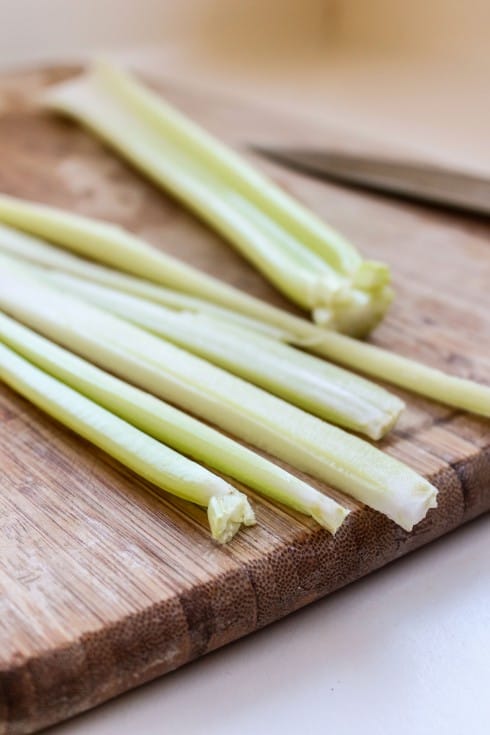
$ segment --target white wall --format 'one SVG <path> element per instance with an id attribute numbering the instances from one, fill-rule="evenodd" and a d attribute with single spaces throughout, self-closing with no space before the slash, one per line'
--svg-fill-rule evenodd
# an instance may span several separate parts
<path id="1" fill-rule="evenodd" d="M 246 59 L 249 64 L 278 63 L 285 56 L 301 64 L 322 49 L 327 50 L 332 46 L 364 54 L 421 59 L 467 65 L 489 64 L 490 0 L 337 0 L 0 0 L 0 65 L 62 56 L 95 49 L 148 44 L 185 45 L 195 47 L 203 55 L 223 59 Z"/>
<path id="2" fill-rule="evenodd" d="M 365 52 L 417 59 L 429 59 L 435 63 L 472 66 L 485 65 L 490 74 L 490 0 L 337 0 L 338 20 L 336 35 L 338 42 L 346 48 L 353 48 Z"/>
<path id="3" fill-rule="evenodd" d="M 488 84 L 490 63 L 488 36 L 490 25 L 490 0 L 0 0 L 0 68 L 39 61 L 68 60 L 100 50 L 134 49 L 128 56 L 148 64 L 148 57 L 161 74 L 198 85 L 224 89 L 238 95 L 293 108 L 366 133 L 415 146 L 454 161 L 490 169 Z M 153 53 L 137 51 L 152 46 Z"/>
<path id="4" fill-rule="evenodd" d="M 203 55 L 213 57 L 217 55 L 224 60 L 231 55 L 247 56 L 254 64 L 261 59 L 280 56 L 283 50 L 300 55 L 313 45 L 318 48 L 326 38 L 327 21 L 332 4 L 331 0 L 220 0 L 0 0 L 0 65 L 8 65 L 42 59 L 57 59 L 89 50 L 163 44 L 174 47 L 180 45 L 198 48 Z"/>
<path id="5" fill-rule="evenodd" d="M 48 59 L 57 59 L 93 49 L 161 42 L 169 32 L 169 23 L 177 32 L 183 7 L 193 4 L 184 0 L 176 3 L 159 0 L 0 0 L 0 62 L 4 65 Z"/>

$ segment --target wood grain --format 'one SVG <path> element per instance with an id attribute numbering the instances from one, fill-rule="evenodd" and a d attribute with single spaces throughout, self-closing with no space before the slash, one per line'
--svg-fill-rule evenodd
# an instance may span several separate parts
<path id="1" fill-rule="evenodd" d="M 376 512 L 352 503 L 354 511 L 335 538 L 304 517 L 273 505 L 251 493 L 259 524 L 240 533 L 225 549 L 210 540 L 202 510 L 161 494 L 45 416 L 6 388 L 0 387 L 0 734 L 25 734 L 74 715 L 259 628 L 413 550 L 490 509 L 490 423 L 407 394 L 408 410 L 383 447 L 430 478 L 440 488 L 439 505 L 410 535 Z M 374 337 L 375 342 L 457 374 L 490 383 L 490 244 L 484 222 L 401 204 L 313 181 L 260 162 L 285 186 L 358 243 L 366 255 L 390 262 L 399 298 Z M 0 190 L 118 222 L 162 248 L 246 290 L 280 304 L 283 300 L 229 247 L 78 127 L 39 112 L 32 99 L 43 86 L 73 72 L 65 68 L 7 76 L 0 83 Z M 319 143 L 326 132 L 311 123 L 246 108 L 230 100 L 211 99 L 163 85 L 167 95 L 240 149 L 252 143 Z"/>

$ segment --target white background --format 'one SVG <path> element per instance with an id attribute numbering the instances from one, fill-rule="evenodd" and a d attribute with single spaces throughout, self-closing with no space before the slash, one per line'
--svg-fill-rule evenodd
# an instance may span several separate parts
<path id="1" fill-rule="evenodd" d="M 414 0 L 410 3 L 387 0 L 247 0 L 182 0 L 173 3 L 162 0 L 0 0 L 0 67 L 77 58 L 94 50 L 116 49 L 163 74 L 206 87 L 222 88 L 284 107 L 302 108 L 305 113 L 412 144 L 469 167 L 490 169 L 488 88 L 490 4 L 484 0 L 462 3 L 457 0 Z M 56 735 L 201 734 L 230 735 L 350 733 L 412 735 L 487 735 L 490 729 L 490 521 L 487 517 L 269 628 L 55 729 Z"/>

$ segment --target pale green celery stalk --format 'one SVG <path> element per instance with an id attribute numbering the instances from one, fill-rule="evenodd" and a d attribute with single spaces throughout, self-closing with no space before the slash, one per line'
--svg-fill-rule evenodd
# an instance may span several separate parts
<path id="1" fill-rule="evenodd" d="M 262 232 L 248 212 L 243 213 L 236 199 L 230 205 L 229 198 L 231 193 L 213 174 L 212 169 L 203 170 L 197 163 L 164 139 L 154 130 L 100 88 L 95 84 L 86 84 L 82 81 L 76 81 L 49 92 L 50 105 L 78 118 L 164 187 L 228 239 L 294 301 L 305 308 L 314 308 L 317 291 L 321 292 L 323 279 L 319 279 L 318 271 L 325 271 L 335 290 L 346 284 L 346 280 L 317 257 L 313 271 L 302 260 L 308 259 L 308 251 L 303 252 L 300 246 L 293 241 L 294 255 L 277 248 L 269 234 Z M 314 254 L 310 254 L 310 260 L 314 259 Z"/>
<path id="2" fill-rule="evenodd" d="M 187 456 L 237 480 L 267 497 L 312 517 L 334 534 L 349 512 L 346 508 L 279 466 L 255 453 L 212 428 L 155 397 L 116 378 L 6 316 L 0 312 L 0 340 L 30 362 L 140 430 Z M 215 526 L 218 519 L 216 512 L 213 516 Z"/>
<path id="3" fill-rule="evenodd" d="M 37 269 L 33 273 L 68 293 L 82 298 L 176 344 L 320 417 L 337 424 L 368 435 L 371 439 L 379 439 L 392 428 L 404 407 L 403 402 L 380 387 L 365 380 L 354 374 L 299 351 L 287 345 L 243 327 L 203 314 L 173 311 L 139 298 L 62 273 Z"/>
<path id="4" fill-rule="evenodd" d="M 284 330 L 266 321 L 249 317 L 242 313 L 219 306 L 207 300 L 192 296 L 186 293 L 167 288 L 84 259 L 45 241 L 9 226 L 0 224 L 0 250 L 15 257 L 24 259 L 45 268 L 68 273 L 124 292 L 129 293 L 178 311 L 209 314 L 214 318 L 241 325 L 279 340 L 286 340 L 288 335 Z M 256 307 L 260 308 L 264 302 L 252 299 L 257 302 Z M 195 278 L 199 276 L 199 271 L 193 269 Z M 224 284 L 216 280 L 216 288 Z M 3 200 L 0 194 L 0 207 Z"/>
<path id="5" fill-rule="evenodd" d="M 348 338 L 344 335 L 317 329 L 315 333 L 305 334 L 303 339 L 298 336 L 294 343 L 322 356 L 358 370 L 362 372 L 419 394 L 444 404 L 490 418 L 490 386 L 454 376 L 388 351 L 371 344 Z"/>
<path id="6" fill-rule="evenodd" d="M 42 280 L 21 274 L 21 268 L 9 267 L 7 256 L 2 256 L 0 275 L 0 307 L 11 315 L 59 343 L 127 380 L 175 404 L 297 468 L 323 480 L 387 515 L 408 531 L 436 504 L 437 489 L 408 467 L 364 441 L 339 429 L 189 353 L 83 301 L 78 301 L 45 284 Z"/>
<path id="7" fill-rule="evenodd" d="M 126 101 L 144 117 L 145 121 L 180 146 L 185 147 L 192 155 L 217 172 L 232 187 L 261 210 L 266 212 L 288 232 L 338 270 L 346 274 L 356 271 L 363 262 L 361 257 L 353 245 L 263 175 L 243 158 L 169 104 L 161 97 L 137 81 L 129 74 L 104 61 L 98 61 L 94 66 L 93 72 L 104 86 L 120 99 Z"/>
<path id="8" fill-rule="evenodd" d="M 291 299 L 306 309 L 314 309 L 319 295 L 322 299 L 324 289 L 328 290 L 327 301 L 321 300 L 318 305 L 328 308 L 331 295 L 348 283 L 318 257 L 315 270 L 301 262 L 302 250 L 298 243 L 294 254 L 277 247 L 269 234 L 263 233 L 249 213 L 243 213 L 235 196 L 235 202 L 229 203 L 230 191 L 221 184 L 210 169 L 204 170 L 165 140 L 155 131 L 95 84 L 76 81 L 50 92 L 50 105 L 77 118 L 112 145 L 123 155 L 190 208 L 235 245 L 260 270 Z M 326 277 L 322 277 L 321 270 L 326 271 Z"/>
<path id="9" fill-rule="evenodd" d="M 59 209 L 0 194 L 0 221 L 36 236 L 44 238 L 84 256 L 117 268 L 148 280 L 210 301 L 222 307 L 229 308 L 256 320 L 280 328 L 290 329 L 288 314 L 251 296 L 161 252 L 117 226 L 69 213 Z M 360 292 L 358 308 L 351 312 L 347 303 L 343 305 L 343 318 L 355 320 L 358 327 L 371 323 L 372 305 L 363 301 L 364 297 Z M 10 239 L 4 234 L 0 241 Z"/>
<path id="10" fill-rule="evenodd" d="M 255 521 L 254 515 L 245 495 L 218 476 L 159 442 L 27 361 L 0 342 L 0 379 L 16 391 L 54 418 L 116 459 L 159 488 L 206 508 L 213 538 L 222 543 L 229 542 L 242 525 L 253 525 Z"/>
<path id="11" fill-rule="evenodd" d="M 222 307 L 233 309 L 259 321 L 263 321 L 281 328 L 286 312 L 265 303 L 152 247 L 145 242 L 119 227 L 105 222 L 72 214 L 59 209 L 0 194 L 0 221 L 36 236 L 44 238 L 84 256 L 106 264 L 148 280 L 210 301 Z"/>
<path id="12" fill-rule="evenodd" d="M 30 263 L 44 266 L 37 274 L 139 325 L 152 331 L 258 385 L 321 417 L 368 435 L 371 439 L 379 439 L 394 425 L 404 405 L 399 399 L 378 386 L 342 369 L 313 358 L 278 341 L 282 333 L 274 329 L 267 337 L 261 338 L 262 324 L 253 320 L 236 323 L 226 316 L 234 313 L 213 306 L 206 302 L 197 300 L 129 278 L 130 286 L 140 286 L 140 292 L 148 298 L 147 287 L 161 296 L 166 308 L 154 305 L 146 299 L 135 298 L 113 288 L 107 288 L 106 283 L 121 288 L 120 278 L 128 278 L 59 250 L 11 228 L 0 225 L 0 250 L 26 258 Z M 57 267 L 83 277 L 74 279 L 59 271 Z M 93 281 L 103 284 L 103 288 L 97 286 Z"/>
<path id="13" fill-rule="evenodd" d="M 380 439 L 394 424 L 405 404 L 380 387 L 344 370 L 309 356 L 278 341 L 284 337 L 281 331 L 250 319 L 235 322 L 233 313 L 203 301 L 141 282 L 87 262 L 15 230 L 0 225 L 0 250 L 42 266 L 47 270 L 38 270 L 37 275 L 93 301 L 103 307 L 168 339 L 322 417 L 365 434 L 374 439 Z M 133 300 L 120 291 L 129 280 L 129 287 L 147 298 Z M 148 290 L 167 307 L 161 310 L 148 300 Z M 72 280 L 55 268 L 83 277 Z M 118 289 L 97 288 L 93 281 L 112 286 Z M 267 336 L 260 340 L 263 330 Z"/>
<path id="14" fill-rule="evenodd" d="M 105 222 L 72 214 L 59 209 L 0 194 L 0 221 L 35 236 L 44 238 L 84 256 L 152 281 L 197 297 L 206 299 L 219 306 L 234 310 L 248 317 L 281 329 L 290 329 L 287 312 L 267 304 L 150 246 L 145 242 L 119 227 Z M 0 234 L 0 246 L 11 250 L 16 244 L 8 244 L 12 239 L 12 233 L 5 232 Z M 370 323 L 371 316 L 369 308 L 364 312 L 365 321 L 360 315 L 363 309 L 359 308 L 356 318 L 358 326 Z M 344 317 L 349 320 L 352 315 L 344 304 Z M 34 250 L 32 244 L 24 243 L 24 249 Z M 122 290 L 132 290 L 127 282 L 127 287 L 119 285 Z"/>
<path id="15" fill-rule="evenodd" d="M 66 271 L 154 302 L 177 308 L 182 307 L 191 311 L 219 316 L 269 334 L 315 354 L 444 404 L 490 417 L 490 387 L 456 377 L 367 343 L 316 326 L 301 318 L 244 293 L 187 265 L 156 251 L 144 242 L 113 226 L 0 194 L 0 220 L 54 241 L 71 250 L 132 272 L 151 281 L 157 280 L 183 293 L 179 294 L 141 279 L 87 262 L 5 227 L 0 228 L 0 250 L 18 254 L 33 262 L 52 268 L 59 267 Z"/>
<path id="16" fill-rule="evenodd" d="M 320 263 L 295 262 L 295 255 L 291 252 L 288 259 L 292 270 L 286 273 L 284 269 L 284 250 L 288 245 L 297 244 L 294 238 L 260 212 L 255 211 L 251 204 L 235 195 L 233 199 L 233 206 L 259 226 L 269 240 L 262 240 L 270 265 L 264 265 L 244 251 L 245 255 L 281 290 L 304 309 L 311 309 L 313 321 L 320 325 L 337 331 L 359 336 L 367 334 L 383 317 L 393 298 L 393 292 L 389 285 L 389 276 L 383 285 L 371 284 L 368 264 L 364 263 L 362 269 L 357 276 L 357 284 L 363 288 L 354 288 L 345 278 L 339 279 L 338 273 L 323 271 Z M 281 243 L 281 250 L 277 253 L 278 257 L 272 260 L 270 253 L 270 240 Z M 311 270 L 308 280 L 304 270 L 308 266 Z M 261 241 L 255 236 L 254 245 Z M 300 297 L 295 296 L 295 288 Z M 279 281 L 275 278 L 279 273 Z"/>
<path id="17" fill-rule="evenodd" d="M 392 297 L 387 268 L 379 264 L 359 262 L 355 269 L 346 273 L 338 269 L 295 237 L 265 208 L 260 208 L 242 189 L 214 163 L 216 157 L 209 151 L 212 163 L 193 150 L 186 135 L 165 135 L 162 127 L 131 95 L 121 94 L 117 84 L 112 84 L 112 74 L 101 73 L 97 68 L 91 74 L 51 89 L 46 100 L 50 107 L 74 117 L 95 132 L 154 180 L 182 201 L 230 241 L 291 299 L 333 328 L 359 334 L 370 330 L 382 317 Z"/>

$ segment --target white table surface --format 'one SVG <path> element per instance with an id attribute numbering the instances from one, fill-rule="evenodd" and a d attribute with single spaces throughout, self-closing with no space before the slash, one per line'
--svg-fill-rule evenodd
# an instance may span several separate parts
<path id="1" fill-rule="evenodd" d="M 433 544 L 247 638 L 222 649 L 77 718 L 49 730 L 49 735 L 155 735 L 165 732 L 174 735 L 229 735 L 236 732 L 240 735 L 319 735 L 324 733 L 378 735 L 487 735 L 490 731 L 490 519 L 487 515 Z"/>

